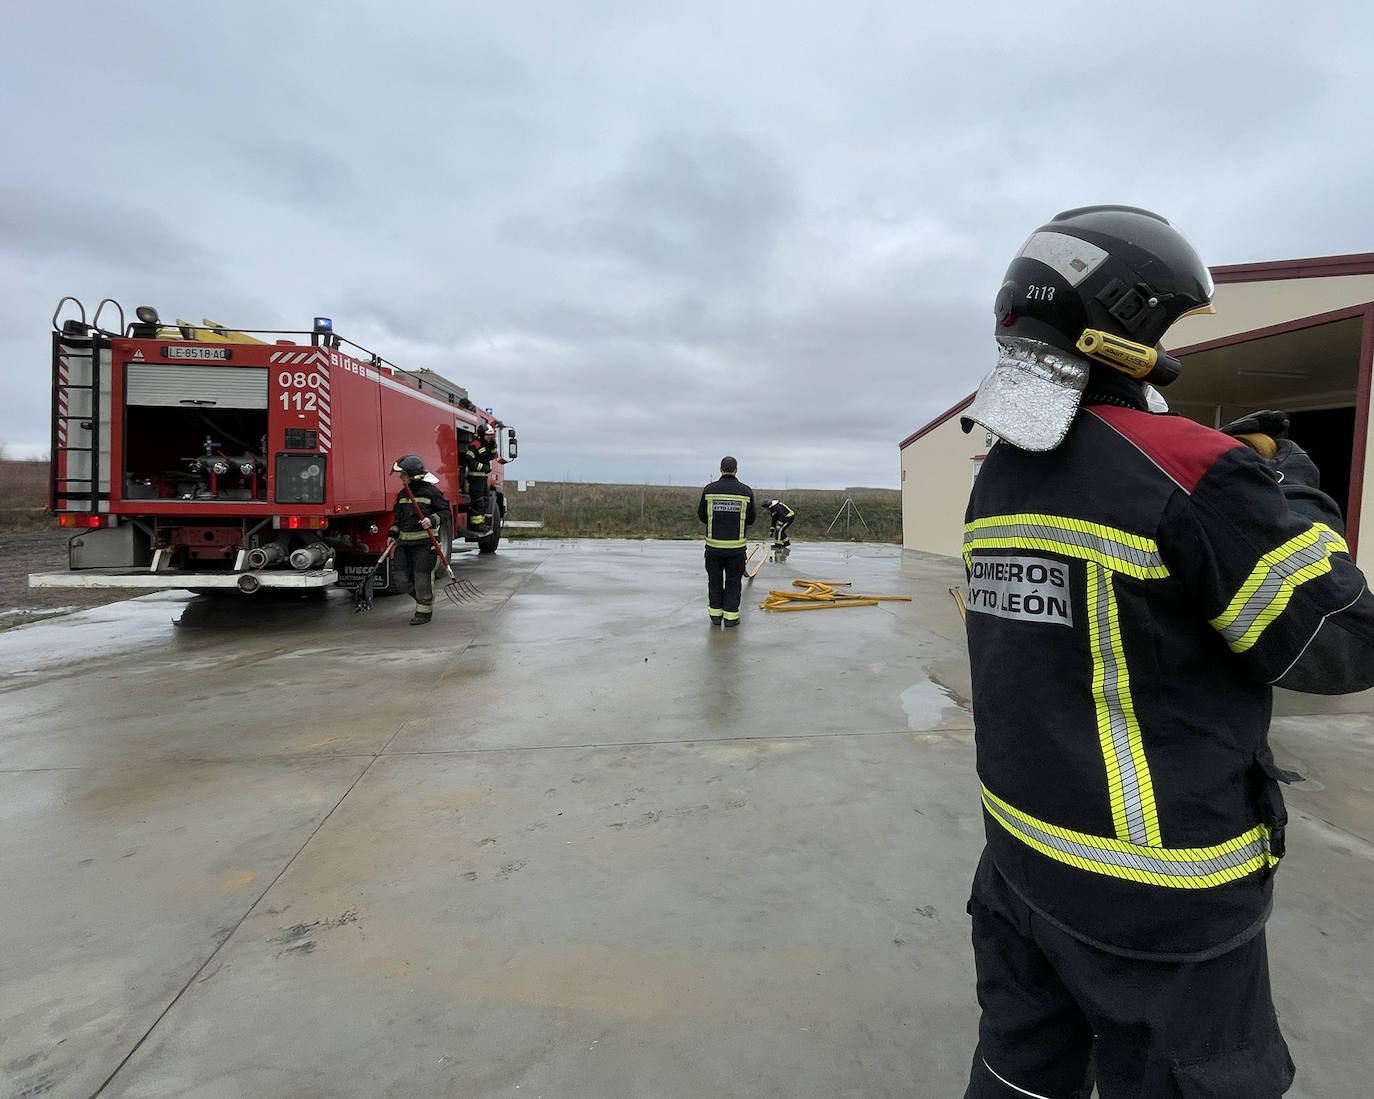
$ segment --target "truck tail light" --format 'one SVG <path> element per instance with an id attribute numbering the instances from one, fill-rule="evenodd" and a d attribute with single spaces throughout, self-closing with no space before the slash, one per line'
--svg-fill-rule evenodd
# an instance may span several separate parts
<path id="1" fill-rule="evenodd" d="M 58 517 L 59 526 L 63 528 L 79 528 L 90 529 L 107 527 L 109 523 L 108 516 L 99 514 L 64 513 Z"/>
<path id="2" fill-rule="evenodd" d="M 274 525 L 275 529 L 296 530 L 312 530 L 325 528 L 328 522 L 327 518 L 322 516 L 310 516 L 290 515 L 292 516 L 274 516 Z"/>

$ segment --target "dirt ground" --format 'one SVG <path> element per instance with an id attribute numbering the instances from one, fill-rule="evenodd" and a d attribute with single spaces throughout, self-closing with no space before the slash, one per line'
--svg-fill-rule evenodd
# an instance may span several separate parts
<path id="1" fill-rule="evenodd" d="M 32 531 L 0 531 L 0 630 L 40 618 L 126 599 L 131 593 L 117 590 L 46 588 L 29 588 L 28 580 L 29 573 L 65 571 L 67 563 L 67 543 L 73 532 L 59 529 Z"/>

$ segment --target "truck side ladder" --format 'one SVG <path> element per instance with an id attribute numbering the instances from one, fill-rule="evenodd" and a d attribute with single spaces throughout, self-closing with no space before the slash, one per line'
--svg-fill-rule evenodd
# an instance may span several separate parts
<path id="1" fill-rule="evenodd" d="M 109 348 L 109 342 L 96 334 L 80 337 L 53 332 L 53 409 L 49 496 L 53 512 L 108 510 L 108 493 L 103 494 L 105 507 L 101 508 L 100 448 L 102 443 L 100 427 L 100 352 Z"/>

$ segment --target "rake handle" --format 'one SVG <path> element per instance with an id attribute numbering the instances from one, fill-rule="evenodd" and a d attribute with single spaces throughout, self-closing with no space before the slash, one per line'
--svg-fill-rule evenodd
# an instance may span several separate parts
<path id="1" fill-rule="evenodd" d="M 432 527 L 425 529 L 450 579 L 456 579 L 446 556 Z M 416 498 L 409 488 L 409 485 L 403 482 L 402 488 L 406 496 L 411 503 L 422 522 L 427 518 L 424 514 Z"/>

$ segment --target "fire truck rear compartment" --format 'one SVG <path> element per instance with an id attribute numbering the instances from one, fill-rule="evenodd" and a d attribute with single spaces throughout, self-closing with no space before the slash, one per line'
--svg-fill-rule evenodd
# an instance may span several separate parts
<path id="1" fill-rule="evenodd" d="M 125 500 L 162 499 L 241 501 L 266 501 L 265 456 L 268 426 L 268 372 L 264 368 L 215 366 L 171 366 L 159 363 L 129 363 L 126 367 L 123 482 Z"/>
<path id="2" fill-rule="evenodd" d="M 126 414 L 123 480 L 125 499 L 186 499 L 265 502 L 267 498 L 263 450 L 267 428 L 266 410 L 223 408 L 154 408 L 130 405 Z"/>

